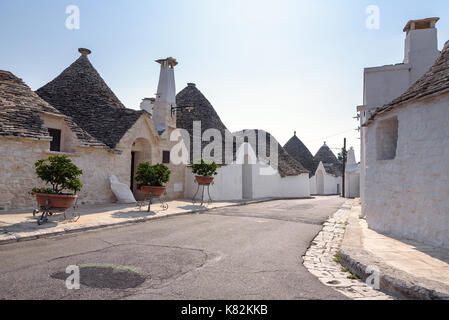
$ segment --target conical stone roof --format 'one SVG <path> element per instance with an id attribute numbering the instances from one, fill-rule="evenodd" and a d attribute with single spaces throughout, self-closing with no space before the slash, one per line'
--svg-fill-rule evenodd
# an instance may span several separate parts
<path id="1" fill-rule="evenodd" d="M 62 117 L 71 130 L 75 133 L 78 139 L 84 144 L 101 146 L 105 146 L 75 124 L 70 117 L 65 116 L 55 108 L 41 98 L 34 92 L 20 79 L 10 72 L 2 70 L 0 70 L 0 136 L 6 136 L 30 138 L 41 139 L 51 139 L 47 129 L 44 126 L 43 120 L 39 117 L 39 113 L 50 114 Z"/>
<path id="2" fill-rule="evenodd" d="M 176 124 L 177 128 L 185 129 L 189 132 L 191 141 L 190 142 L 190 158 L 192 162 L 199 159 L 193 159 L 193 125 L 194 121 L 201 121 L 201 136 L 208 129 L 216 129 L 221 133 L 222 139 L 222 150 L 223 154 L 221 163 L 225 164 L 225 135 L 232 135 L 232 134 L 223 123 L 212 105 L 196 86 L 195 84 L 190 83 L 176 95 L 176 105 L 181 108 L 176 111 Z M 206 141 L 202 141 L 202 149 L 210 143 Z M 194 107 L 194 109 L 190 111 L 182 107 Z M 231 151 L 234 157 L 235 157 L 235 153 Z M 201 140 L 201 137 L 198 137 Z"/>
<path id="3" fill-rule="evenodd" d="M 56 108 L 62 113 L 69 116 L 82 128 L 94 137 L 113 149 L 124 135 L 144 112 L 126 108 L 107 85 L 90 62 L 87 56 L 90 52 L 88 49 L 79 49 L 81 56 L 57 77 L 46 85 L 36 91 L 39 96 Z"/>
<path id="4" fill-rule="evenodd" d="M 256 139 L 255 143 L 256 143 L 254 150 L 257 156 L 260 161 L 267 162 L 271 160 L 270 153 L 270 147 L 269 142 L 277 146 L 277 150 L 275 149 L 278 153 L 277 161 L 274 163 L 270 163 L 273 167 L 277 169 L 281 177 L 296 176 L 302 174 L 309 173 L 309 171 L 299 162 L 292 157 L 279 143 L 275 137 L 270 134 L 270 133 L 260 129 L 253 129 L 249 131 L 254 132 Z M 258 141 L 259 133 L 262 137 L 265 134 L 266 149 L 264 153 L 258 151 Z M 233 133 L 237 136 L 243 136 L 245 130 L 239 132 Z"/>
<path id="5" fill-rule="evenodd" d="M 315 161 L 326 163 L 340 163 L 335 155 L 327 145 L 325 142 L 323 145 L 314 156 Z"/>
<path id="6" fill-rule="evenodd" d="M 225 163 L 225 143 L 224 139 L 226 134 L 233 136 L 233 146 L 231 151 L 235 161 L 237 148 L 235 134 L 232 134 L 223 123 L 212 105 L 207 99 L 193 83 L 189 83 L 188 86 L 179 92 L 176 97 L 176 105 L 181 108 L 176 112 L 177 127 L 188 131 L 191 139 L 190 143 L 191 161 L 193 157 L 193 121 L 201 121 L 201 135 L 208 129 L 216 129 L 221 133 L 223 141 L 222 149 L 223 153 L 222 158 L 222 163 Z M 289 176 L 293 176 L 308 172 L 305 168 L 286 152 L 274 137 L 272 141 L 278 144 L 278 161 L 277 165 L 279 173 L 282 177 Z M 211 142 L 202 141 L 202 149 Z M 266 131 L 267 141 L 272 136 Z M 195 107 L 190 111 L 182 107 Z M 259 130 L 255 130 L 256 134 Z M 270 147 L 267 144 L 267 149 Z"/>
<path id="7" fill-rule="evenodd" d="M 309 150 L 297 136 L 296 137 L 296 131 L 294 135 L 284 146 L 284 149 L 296 160 L 302 164 L 310 173 L 310 177 L 314 175 L 315 172 L 318 165 L 315 160 L 312 154 Z"/>
<path id="8" fill-rule="evenodd" d="M 323 164 L 327 173 L 332 174 L 336 176 L 341 176 L 342 174 L 342 164 L 340 163 L 335 155 L 328 146 L 327 146 L 325 142 L 324 144 L 318 151 L 314 157 L 314 159 L 319 166 L 319 162 L 323 162 Z"/>

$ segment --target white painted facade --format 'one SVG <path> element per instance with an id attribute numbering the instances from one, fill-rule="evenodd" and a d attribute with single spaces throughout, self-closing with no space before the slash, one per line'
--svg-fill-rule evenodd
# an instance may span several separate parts
<path id="1" fill-rule="evenodd" d="M 309 174 L 306 173 L 294 176 L 281 177 L 278 171 L 256 158 L 255 153 L 249 143 L 243 143 L 239 150 L 243 153 L 238 152 L 238 161 L 232 164 L 219 167 L 218 174 L 214 178 L 213 185 L 210 186 L 210 193 L 213 200 L 221 201 L 226 200 L 239 200 L 246 199 L 248 200 L 275 197 L 280 198 L 299 198 L 310 197 Z M 187 167 L 185 177 L 185 198 L 192 198 L 198 187 L 195 181 L 195 178 L 191 171 L 191 167 Z M 196 198 L 201 197 L 199 193 Z"/>
<path id="2" fill-rule="evenodd" d="M 242 165 L 237 164 L 228 165 L 219 167 L 217 171 L 219 173 L 214 177 L 214 181 L 210 188 L 210 195 L 214 201 L 237 200 L 242 200 Z M 195 180 L 195 177 L 192 173 L 191 167 L 186 167 L 185 172 L 185 191 L 184 195 L 186 199 L 192 199 L 192 198 L 196 191 L 198 186 Z M 201 199 L 202 186 L 198 192 L 196 199 Z M 206 191 L 204 199 L 208 199 Z"/>
<path id="3" fill-rule="evenodd" d="M 422 101 L 410 102 L 376 119 L 373 123 L 366 127 L 366 172 L 364 209 L 369 227 L 377 231 L 403 238 L 411 239 L 428 244 L 449 248 L 449 128 L 449 93 Z M 382 130 L 382 120 L 397 119 L 397 145 L 393 160 L 378 160 L 383 154 L 384 149 L 378 150 L 385 141 L 377 130 Z"/>
<path id="4" fill-rule="evenodd" d="M 345 197 L 350 198 L 355 198 L 360 197 L 360 168 L 355 159 L 355 154 L 352 146 L 348 151 L 346 164 L 345 171 Z"/>
<path id="5" fill-rule="evenodd" d="M 214 201 L 237 200 L 247 199 L 248 200 L 272 197 L 287 198 L 302 198 L 310 196 L 310 192 L 307 173 L 296 176 L 283 178 L 277 173 L 270 175 L 260 175 L 260 169 L 266 167 L 262 164 L 250 164 L 244 165 L 234 164 L 223 166 L 218 169 L 218 175 L 214 176 L 214 181 L 210 188 L 210 192 L 211 196 Z M 195 181 L 195 178 L 191 171 L 191 167 L 187 167 L 185 178 L 185 197 L 190 200 L 195 193 L 198 186 Z M 196 198 L 201 198 L 201 187 Z"/>
<path id="6" fill-rule="evenodd" d="M 342 190 L 342 177 L 338 177 L 333 175 L 326 172 L 323 162 L 321 162 L 318 166 L 314 176 L 309 179 L 309 183 L 310 189 L 314 192 L 311 194 L 322 195 L 336 195 L 341 194 Z"/>
<path id="7" fill-rule="evenodd" d="M 301 198 L 310 196 L 310 191 L 308 179 L 309 175 L 308 173 L 301 174 L 296 176 L 281 177 L 278 172 L 268 175 L 261 174 L 261 170 L 267 166 L 259 162 L 256 164 L 245 165 L 250 167 L 251 177 L 251 185 L 252 191 L 247 199 L 257 199 L 269 197 L 290 198 Z"/>
<path id="8" fill-rule="evenodd" d="M 364 69 L 364 83 L 363 106 L 356 107 L 360 117 L 361 152 L 360 159 L 360 194 L 362 206 L 362 215 L 366 215 L 365 210 L 365 206 L 366 160 L 366 147 L 367 143 L 366 138 L 366 129 L 362 126 L 369 117 L 371 112 L 377 108 L 383 106 L 399 96 L 404 92 L 415 82 L 433 65 L 439 54 L 438 47 L 436 23 L 439 19 L 437 18 L 431 18 L 422 20 L 410 21 L 404 29 L 406 36 L 404 48 L 404 58 L 403 63 Z"/>
<path id="9" fill-rule="evenodd" d="M 309 186 L 311 195 L 313 195 L 317 194 L 316 183 L 316 177 L 315 175 L 313 176 L 309 179 Z"/>

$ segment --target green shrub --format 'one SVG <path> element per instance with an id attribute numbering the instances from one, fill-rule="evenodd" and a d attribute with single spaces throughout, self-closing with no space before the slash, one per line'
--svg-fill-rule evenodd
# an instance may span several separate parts
<path id="1" fill-rule="evenodd" d="M 139 187 L 142 186 L 163 186 L 163 184 L 168 182 L 170 177 L 171 172 L 168 167 L 163 164 L 150 165 L 149 161 L 138 164 L 135 177 Z"/>
<path id="2" fill-rule="evenodd" d="M 202 159 L 195 161 L 192 165 L 192 173 L 201 176 L 211 177 L 209 176 L 217 175 L 217 169 L 218 167 L 216 163 L 212 161 L 208 161 L 203 159 Z"/>
<path id="3" fill-rule="evenodd" d="M 81 190 L 82 184 L 78 177 L 83 173 L 71 160 L 64 155 L 59 156 L 50 156 L 46 159 L 40 159 L 34 164 L 36 173 L 39 178 L 47 184 L 51 184 L 51 188 L 47 187 L 41 188 L 33 188 L 31 192 L 32 194 L 37 193 L 60 194 L 66 189 L 75 193 Z"/>

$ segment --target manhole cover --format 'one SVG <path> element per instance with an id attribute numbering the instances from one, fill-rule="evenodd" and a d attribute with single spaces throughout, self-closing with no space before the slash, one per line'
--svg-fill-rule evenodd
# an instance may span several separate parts
<path id="1" fill-rule="evenodd" d="M 143 283 L 146 279 L 145 277 L 139 274 L 138 269 L 133 267 L 108 264 L 85 264 L 79 266 L 80 270 L 80 284 L 82 284 L 89 287 L 96 288 L 123 289 L 136 287 Z M 52 278 L 65 280 L 70 276 L 65 272 L 58 272 L 51 275 Z"/>

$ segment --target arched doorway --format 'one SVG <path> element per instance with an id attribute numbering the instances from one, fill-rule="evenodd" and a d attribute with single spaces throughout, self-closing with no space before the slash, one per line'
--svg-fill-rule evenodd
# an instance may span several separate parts
<path id="1" fill-rule="evenodd" d="M 130 165 L 131 169 L 130 178 L 130 182 L 131 190 L 137 200 L 143 200 L 144 196 L 137 188 L 137 184 L 135 180 L 135 175 L 138 164 L 142 162 L 151 162 L 151 146 L 150 142 L 146 139 L 142 138 L 138 138 L 133 142 L 131 150 L 131 161 Z"/>
<path id="2" fill-rule="evenodd" d="M 322 171 L 321 170 L 317 172 L 316 177 L 316 181 L 317 185 L 316 186 L 317 190 L 317 194 L 322 195 L 324 194 L 324 175 Z"/>

